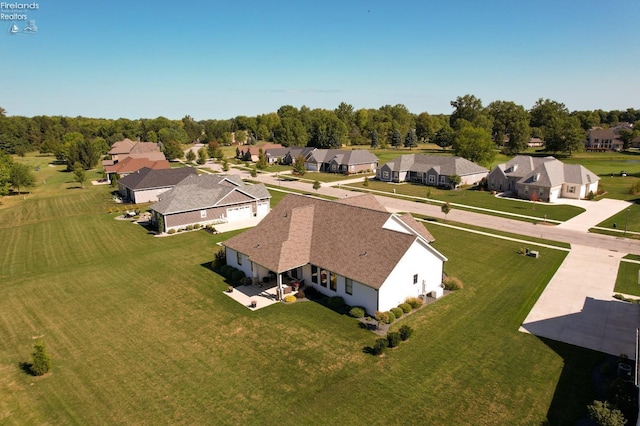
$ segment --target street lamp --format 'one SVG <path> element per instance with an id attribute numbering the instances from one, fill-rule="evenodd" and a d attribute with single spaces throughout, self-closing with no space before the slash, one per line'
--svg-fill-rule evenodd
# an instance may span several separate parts
<path id="1" fill-rule="evenodd" d="M 627 212 L 626 216 L 625 227 L 623 236 L 626 237 L 628 221 L 629 217 L 629 215 L 631 208 L 629 208 L 631 207 L 627 208 Z"/>

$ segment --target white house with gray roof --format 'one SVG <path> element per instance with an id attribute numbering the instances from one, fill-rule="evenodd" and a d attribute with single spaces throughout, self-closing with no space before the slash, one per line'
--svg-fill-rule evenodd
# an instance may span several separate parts
<path id="1" fill-rule="evenodd" d="M 500 164 L 493 169 L 487 179 L 489 189 L 500 192 L 509 192 L 522 199 L 546 201 L 552 202 L 560 198 L 568 198 L 579 199 L 586 198 L 590 192 L 597 194 L 599 177 L 581 165 L 575 164 L 566 164 L 553 157 L 537 157 L 518 155 L 506 163 Z"/>
<path id="2" fill-rule="evenodd" d="M 159 195 L 171 189 L 185 178 L 189 176 L 197 175 L 196 169 L 190 167 L 167 169 L 160 169 L 158 170 L 145 167 L 118 180 L 118 184 L 119 192 L 124 200 L 135 203 L 157 202 Z"/>
<path id="3" fill-rule="evenodd" d="M 450 176 L 456 175 L 461 178 L 460 185 L 475 185 L 488 175 L 489 170 L 461 157 L 455 156 L 433 156 L 417 154 L 402 155 L 380 167 L 376 173 L 376 179 L 387 182 L 414 182 L 434 186 L 451 186 Z"/>
<path id="4" fill-rule="evenodd" d="M 378 158 L 373 154 L 367 150 L 350 150 L 328 149 L 315 149 L 309 152 L 305 158 L 305 166 L 306 170 L 313 171 L 349 174 L 368 172 L 375 172 L 378 165 Z"/>
<path id="5" fill-rule="evenodd" d="M 236 176 L 214 175 L 194 175 L 184 179 L 171 190 L 164 193 L 159 196 L 160 201 L 150 207 L 152 215 L 152 223 L 157 225 L 159 232 L 168 232 L 172 229 L 180 229 L 190 225 L 203 225 L 232 222 L 253 217 L 262 217 L 269 213 L 271 195 L 263 184 L 248 185 Z"/>

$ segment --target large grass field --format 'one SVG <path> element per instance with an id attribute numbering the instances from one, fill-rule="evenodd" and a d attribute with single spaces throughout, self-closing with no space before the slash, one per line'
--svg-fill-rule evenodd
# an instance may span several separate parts
<path id="1" fill-rule="evenodd" d="M 225 281 L 208 267 L 218 243 L 231 235 L 198 231 L 157 239 L 137 224 L 114 220 L 109 187 L 74 188 L 67 174 L 48 167 L 49 178 L 27 197 L 4 197 L 0 212 L 0 375 L 0 424 L 9 424 L 375 424 L 574 424 L 594 396 L 591 385 L 591 369 L 604 355 L 517 332 L 518 327 L 566 254 L 560 251 L 540 247 L 541 260 L 516 254 L 520 244 L 431 225 L 429 229 L 436 239 L 435 246 L 447 256 L 446 272 L 461 279 L 465 287 L 393 325 L 410 324 L 416 331 L 410 340 L 379 358 L 364 352 L 377 336 L 358 327 L 357 322 L 312 302 L 277 304 L 253 313 L 224 295 Z M 54 365 L 49 375 L 35 379 L 21 370 L 19 363 L 28 361 L 35 337 L 43 336 Z"/>

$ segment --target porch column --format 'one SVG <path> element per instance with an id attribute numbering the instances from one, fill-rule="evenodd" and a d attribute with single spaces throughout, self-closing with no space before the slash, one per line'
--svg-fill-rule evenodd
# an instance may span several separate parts
<path id="1" fill-rule="evenodd" d="M 280 300 L 282 299 L 283 290 L 282 285 L 282 275 L 283 274 L 279 273 L 277 275 L 277 299 Z"/>

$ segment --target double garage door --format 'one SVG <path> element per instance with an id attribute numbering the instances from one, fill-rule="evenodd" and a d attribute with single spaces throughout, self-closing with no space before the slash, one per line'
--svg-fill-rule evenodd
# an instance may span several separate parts
<path id="1" fill-rule="evenodd" d="M 239 207 L 227 208 L 227 222 L 231 222 L 239 220 L 246 219 L 253 217 L 252 209 L 251 206 L 243 206 Z"/>

